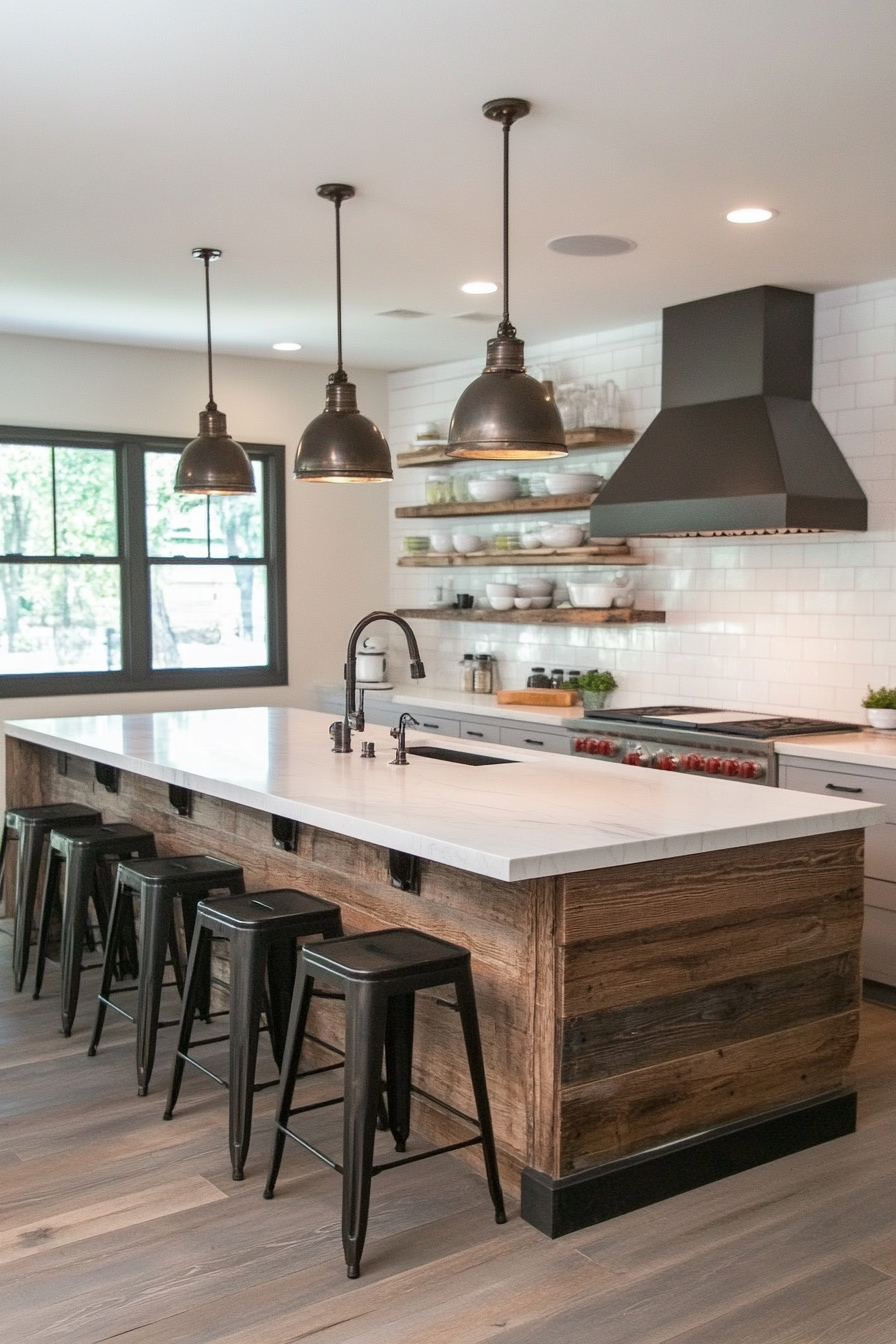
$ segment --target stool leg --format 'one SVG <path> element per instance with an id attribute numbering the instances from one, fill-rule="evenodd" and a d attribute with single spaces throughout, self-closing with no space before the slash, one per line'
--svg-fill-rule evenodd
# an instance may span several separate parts
<path id="1" fill-rule="evenodd" d="M 348 1278 L 359 1278 L 361 1260 L 367 1229 L 378 1098 L 381 1094 L 381 1080 L 386 1027 L 387 1005 L 376 989 L 368 985 L 348 985 L 346 993 L 346 1042 L 343 1164 L 342 1237 Z"/>
<path id="2" fill-rule="evenodd" d="M 200 924 L 196 930 L 190 952 L 183 997 L 178 1040 L 166 1108 L 163 1117 L 166 1121 L 172 1119 L 174 1108 L 177 1103 L 185 1066 L 184 1056 L 188 1053 L 196 1007 L 196 1000 L 199 987 L 197 968 L 201 963 L 205 952 L 204 943 L 211 943 L 212 931 Z"/>
<path id="3" fill-rule="evenodd" d="M 5 894 L 5 885 L 6 863 L 8 853 L 9 833 L 10 828 L 4 821 L 0 835 L 0 895 Z"/>
<path id="4" fill-rule="evenodd" d="M 396 1143 L 396 1151 L 404 1153 L 410 1129 L 411 1072 L 414 1026 L 415 994 L 391 995 L 388 1001 L 385 1045 L 388 1111 L 388 1123 Z"/>
<path id="5" fill-rule="evenodd" d="M 44 836 L 39 828 L 27 825 L 20 834 L 14 898 L 14 944 L 13 957 L 15 990 L 20 993 L 27 971 Z"/>
<path id="6" fill-rule="evenodd" d="M 141 970 L 138 983 L 136 1021 L 137 1037 L 136 1056 L 137 1066 L 138 1096 L 146 1096 L 153 1069 L 168 939 L 173 903 L 150 887 L 142 893 L 140 922 L 141 944 Z"/>
<path id="7" fill-rule="evenodd" d="M 279 1070 L 282 1066 L 291 1004 L 297 969 L 297 948 L 295 938 L 269 941 L 266 953 L 269 1007 L 269 1037 L 273 1056 Z"/>
<path id="8" fill-rule="evenodd" d="M 496 1224 L 506 1223 L 506 1217 L 496 1155 L 479 1029 L 474 990 L 471 971 L 468 966 L 459 972 L 455 980 L 456 993 L 482 1140 L 483 1153 L 489 1192 L 494 1206 Z"/>
<path id="9" fill-rule="evenodd" d="M 211 985 L 211 945 L 198 965 L 196 970 L 197 982 L 196 1012 L 206 1023 L 210 1023 Z M 194 897 L 181 897 L 180 905 L 187 947 L 192 949 L 196 919 L 196 907 L 200 898 Z M 175 975 L 181 995 L 183 994 L 182 972 L 178 977 L 177 964 L 179 953 L 175 956 L 176 943 L 176 933 L 171 944 L 172 952 L 172 960 L 175 966 Z M 174 918 L 172 914 L 172 932 L 174 928 Z"/>
<path id="10" fill-rule="evenodd" d="M 96 864 L 95 855 L 82 853 L 77 847 L 67 860 L 62 901 L 62 947 L 61 954 L 62 992 L 61 1013 L 63 1034 L 68 1038 L 71 1034 L 78 1001 L 85 937 L 85 926 L 88 914 L 90 898 L 93 893 Z"/>
<path id="11" fill-rule="evenodd" d="M 241 1180 L 250 1142 L 260 1018 L 265 988 L 266 954 L 259 940 L 237 934 L 231 940 L 230 1032 L 229 1125 L 233 1180 Z"/>
<path id="12" fill-rule="evenodd" d="M 50 849 L 46 867 L 36 959 L 35 980 L 33 999 L 39 999 L 43 981 L 47 949 L 54 908 L 58 907 L 59 897 L 59 884 L 62 861 L 58 853 Z"/>
<path id="13" fill-rule="evenodd" d="M 285 1141 L 285 1129 L 288 1125 L 314 983 L 313 979 L 300 968 L 296 978 L 282 1064 L 272 1146 L 264 1198 L 272 1199 L 282 1158 Z"/>
<path id="14" fill-rule="evenodd" d="M 133 928 L 133 894 L 127 889 L 122 887 L 119 876 L 116 876 L 113 892 L 107 940 L 104 949 L 104 959 L 93 1035 L 88 1051 L 90 1057 L 95 1056 L 102 1034 L 106 1012 L 106 1005 L 103 1001 L 110 993 L 123 928 L 129 923 Z"/>

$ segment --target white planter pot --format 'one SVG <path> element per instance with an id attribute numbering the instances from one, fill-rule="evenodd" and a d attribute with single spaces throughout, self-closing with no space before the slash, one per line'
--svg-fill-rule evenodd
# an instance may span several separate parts
<path id="1" fill-rule="evenodd" d="M 867 708 L 866 712 L 869 724 L 875 729 L 890 730 L 896 730 L 896 709 Z"/>

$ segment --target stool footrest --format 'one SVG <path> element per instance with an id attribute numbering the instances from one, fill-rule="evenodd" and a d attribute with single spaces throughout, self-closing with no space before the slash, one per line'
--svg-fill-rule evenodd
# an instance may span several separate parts
<path id="1" fill-rule="evenodd" d="M 483 1142 L 481 1134 L 473 1138 L 410 1155 L 390 1162 L 372 1166 L 371 1171 L 372 1176 L 388 1170 L 422 1160 L 479 1144 Z"/>

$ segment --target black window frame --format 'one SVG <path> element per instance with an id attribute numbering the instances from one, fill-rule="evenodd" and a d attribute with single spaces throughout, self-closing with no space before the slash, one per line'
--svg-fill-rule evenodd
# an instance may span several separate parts
<path id="1" fill-rule="evenodd" d="M 121 671 L 0 674 L 0 700 L 59 695 L 235 688 L 288 684 L 286 578 L 285 445 L 243 443 L 251 460 L 259 462 L 262 470 L 264 556 L 244 559 L 148 556 L 147 547 L 144 455 L 148 452 L 180 453 L 189 440 L 158 436 L 113 434 L 2 425 L 0 429 L 0 442 L 47 447 L 92 447 L 115 450 L 119 545 L 117 557 L 16 557 L 20 564 L 118 563 L 121 573 Z M 263 564 L 267 573 L 268 662 L 266 666 L 153 670 L 151 663 L 150 569 L 153 564 L 197 566 L 231 565 L 235 563 Z"/>

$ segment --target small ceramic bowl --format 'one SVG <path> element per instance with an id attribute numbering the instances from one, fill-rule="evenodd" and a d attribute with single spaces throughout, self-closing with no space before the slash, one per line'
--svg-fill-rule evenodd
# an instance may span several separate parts
<path id="1" fill-rule="evenodd" d="M 514 607 L 521 610 L 527 610 L 532 606 L 533 600 L 531 597 L 516 597 L 514 600 Z"/>
<path id="2" fill-rule="evenodd" d="M 518 582 L 518 594 L 522 597 L 546 597 L 551 595 L 555 587 L 555 581 L 545 578 L 529 578 Z"/>
<path id="3" fill-rule="evenodd" d="M 430 534 L 430 541 L 432 549 L 435 553 L 446 554 L 454 552 L 454 546 L 451 534 L 445 531 L 438 531 Z"/>
<path id="4" fill-rule="evenodd" d="M 517 478 L 510 477 L 506 478 L 486 478 L 472 479 L 468 482 L 470 494 L 474 500 L 480 502 L 497 502 L 516 498 L 519 493 L 519 484 Z"/>
<path id="5" fill-rule="evenodd" d="M 545 477 L 548 493 L 552 495 L 591 493 L 598 491 L 603 483 L 603 478 L 596 473 L 564 471 L 560 470 L 549 474 Z"/>
<path id="6" fill-rule="evenodd" d="M 518 585 L 507 583 L 494 582 L 486 584 L 486 593 L 489 598 L 496 597 L 508 597 L 513 598 L 517 596 L 518 590 Z"/>
<path id="7" fill-rule="evenodd" d="M 542 548 L 544 544 L 542 540 L 540 531 L 527 531 L 522 533 L 521 538 L 521 544 L 523 548 L 530 549 Z"/>
<path id="8" fill-rule="evenodd" d="M 892 709 L 872 708 L 867 708 L 866 713 L 868 721 L 871 727 L 880 730 L 896 730 L 896 710 Z"/>
<path id="9" fill-rule="evenodd" d="M 503 596 L 489 597 L 490 606 L 495 610 L 502 611 L 508 611 L 513 609 L 516 599 L 512 597 Z"/>
<path id="10" fill-rule="evenodd" d="M 484 549 L 484 541 L 479 535 L 466 532 L 457 532 L 452 535 L 452 541 L 455 549 L 460 553 L 465 554 Z"/>
<path id="11" fill-rule="evenodd" d="M 556 548 L 573 548 L 581 545 L 587 530 L 582 526 L 574 524 L 553 524 L 545 527 L 541 530 L 541 539 L 545 546 Z"/>

